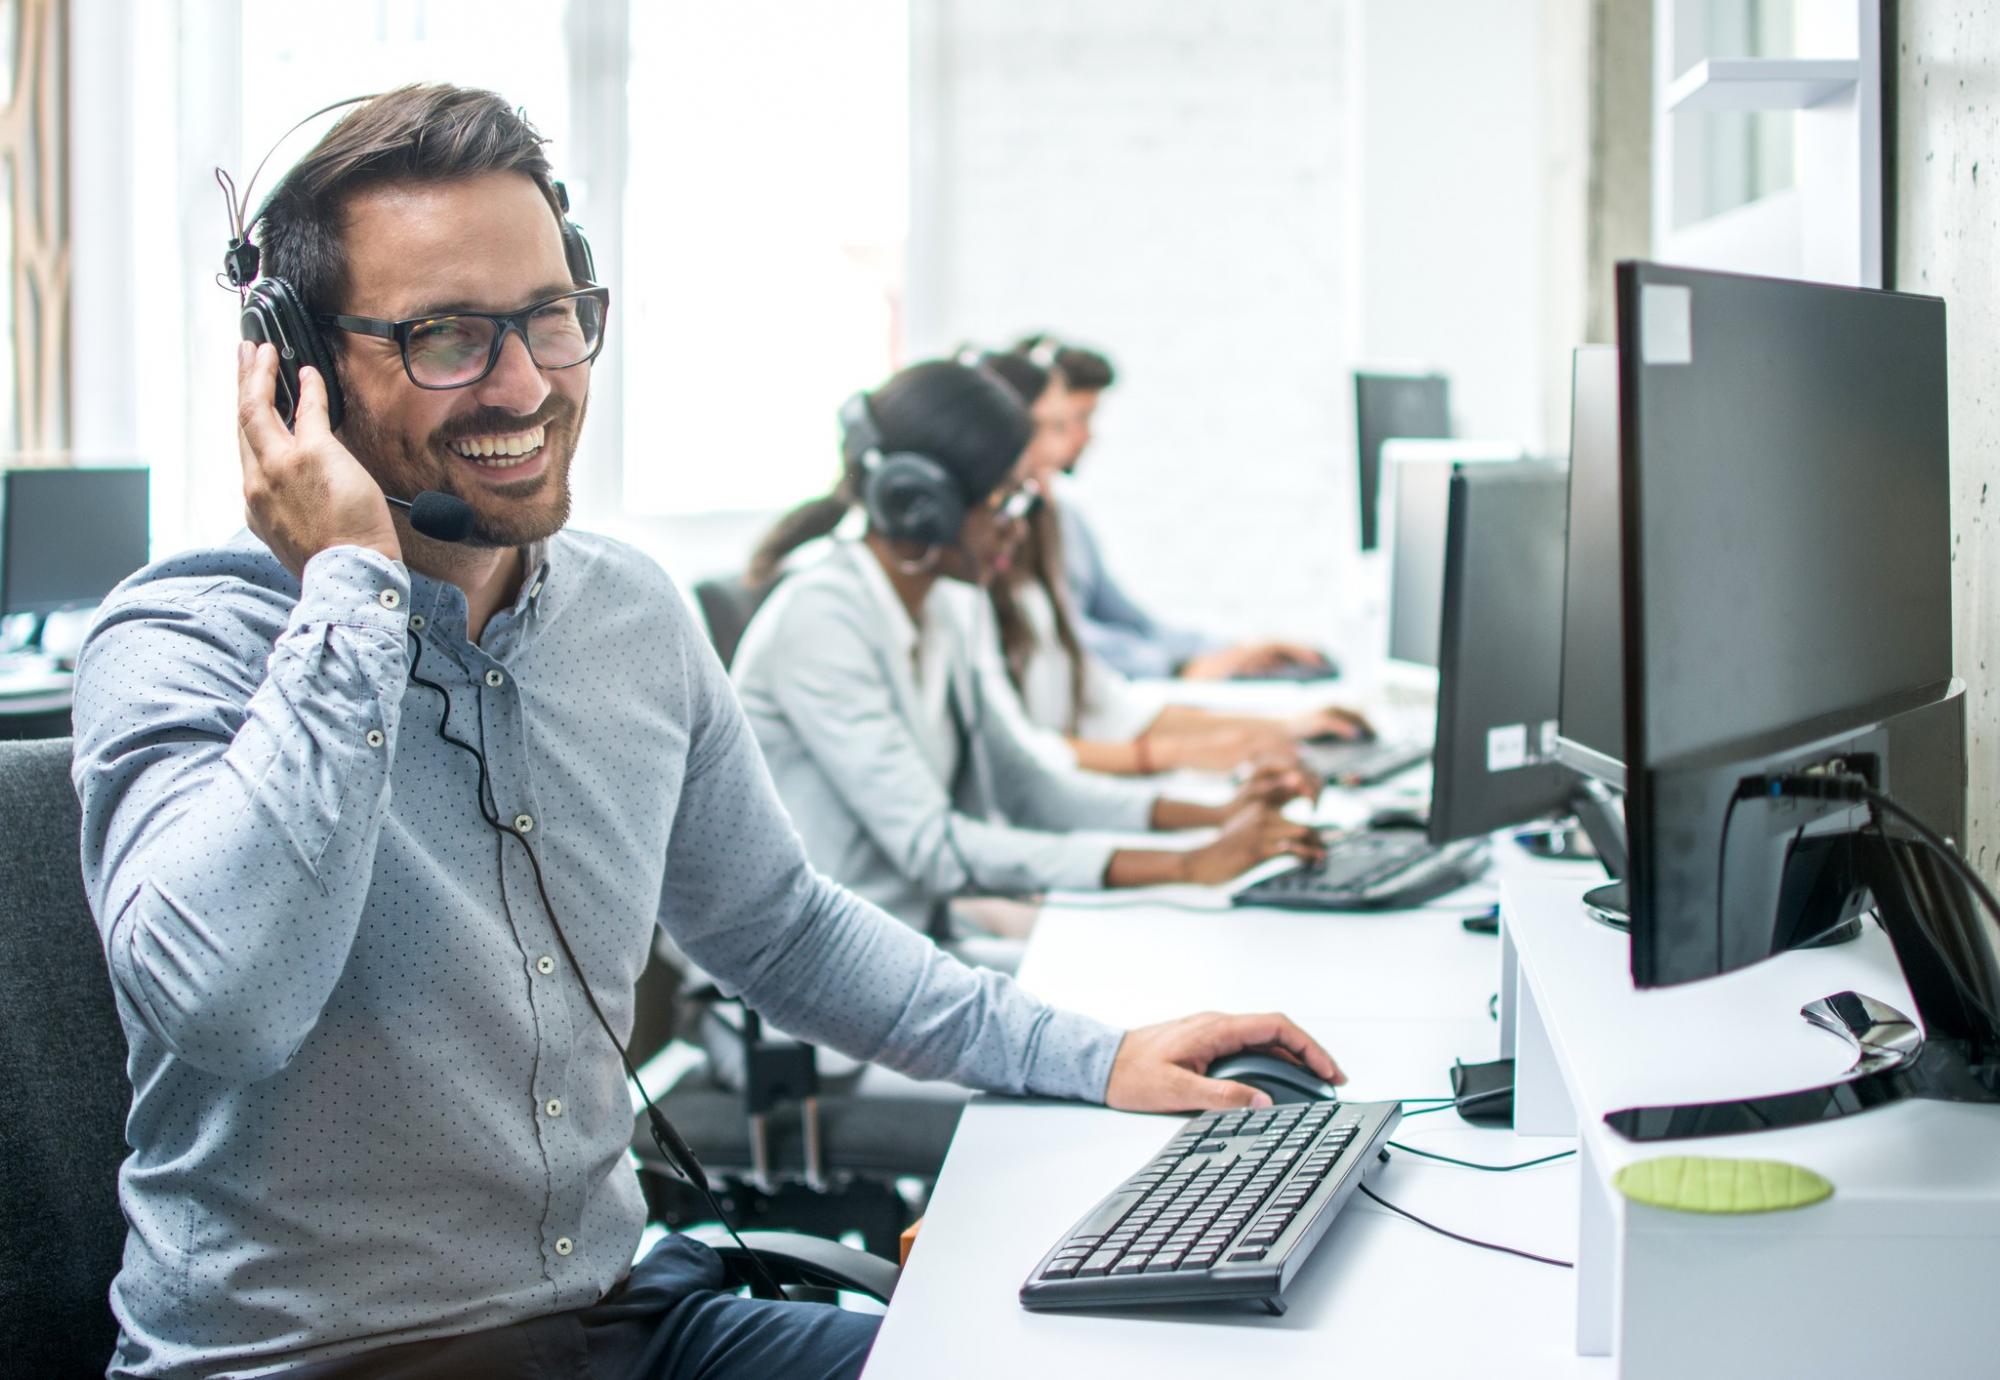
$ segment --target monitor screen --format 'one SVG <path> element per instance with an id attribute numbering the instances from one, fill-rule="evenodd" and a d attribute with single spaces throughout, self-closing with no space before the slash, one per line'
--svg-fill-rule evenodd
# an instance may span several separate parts
<path id="1" fill-rule="evenodd" d="M 148 560 L 150 523 L 148 491 L 149 471 L 143 468 L 65 468 L 9 469 L 0 480 L 0 613 L 51 613 L 63 608 L 95 604 Z"/>
<path id="2" fill-rule="evenodd" d="M 1566 479 L 1561 465 L 1539 462 L 1515 465 L 1461 467 L 1451 479 L 1440 640 L 1440 670 L 1431 824 L 1434 843 L 1474 837 L 1563 810 L 1576 787 L 1574 777 L 1554 761 L 1561 631 Z"/>
<path id="3" fill-rule="evenodd" d="M 1943 303 L 1933 299 L 1634 264 L 1629 320 L 1620 308 L 1627 609 L 1626 683 L 1637 691 L 1634 753 L 1655 764 L 1839 714 L 1861 718 L 1897 691 L 1948 681 L 1952 673 L 1949 488 Z"/>
<path id="4" fill-rule="evenodd" d="M 1373 551 L 1379 546 L 1380 526 L 1382 446 L 1390 438 L 1450 438 L 1449 381 L 1440 374 L 1408 375 L 1358 372 L 1354 375 L 1360 515 L 1360 544 L 1362 551 Z"/>
<path id="5" fill-rule="evenodd" d="M 1564 577 L 1559 719 L 1564 761 L 1620 786 L 1624 761 L 1623 622 L 1620 603 L 1619 520 L 1618 351 L 1613 346 L 1586 346 L 1574 352 L 1571 447 L 1567 499 L 1567 557 Z"/>
<path id="6" fill-rule="evenodd" d="M 1439 631 L 1443 589 L 1445 536 L 1453 462 L 1443 459 L 1397 461 L 1392 474 L 1394 521 L 1392 549 L 1390 555 L 1391 581 L 1388 655 L 1394 660 L 1435 668 L 1438 664 Z"/>

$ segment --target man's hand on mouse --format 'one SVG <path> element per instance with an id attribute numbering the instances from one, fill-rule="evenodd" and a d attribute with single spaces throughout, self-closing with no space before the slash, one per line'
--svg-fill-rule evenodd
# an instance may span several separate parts
<path id="1" fill-rule="evenodd" d="M 1106 1090 L 1105 1105 L 1125 1111 L 1176 1112 L 1271 1106 L 1270 1096 L 1245 1084 L 1208 1078 L 1204 1072 L 1218 1060 L 1251 1048 L 1290 1057 L 1320 1079 L 1337 1085 L 1347 1080 L 1333 1059 L 1320 1045 L 1283 1014 L 1236 1015 L 1205 1013 L 1128 1031 L 1120 1046 Z"/>

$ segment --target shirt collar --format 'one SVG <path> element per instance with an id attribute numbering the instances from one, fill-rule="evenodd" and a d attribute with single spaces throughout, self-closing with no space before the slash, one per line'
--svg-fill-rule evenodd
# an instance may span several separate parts
<path id="1" fill-rule="evenodd" d="M 859 541 L 842 542 L 852 564 L 860 571 L 862 581 L 895 643 L 895 651 L 907 660 L 918 645 L 920 631 L 888 577 L 875 553 Z"/>
<path id="2" fill-rule="evenodd" d="M 496 656 L 530 634 L 538 621 L 533 615 L 541 610 L 549 596 L 553 569 L 555 543 L 544 539 L 524 548 L 524 576 L 514 604 L 493 614 L 485 630 L 485 649 Z M 447 641 L 466 642 L 468 606 L 464 592 L 454 584 L 411 569 L 411 614 L 426 621 L 417 627 Z"/>

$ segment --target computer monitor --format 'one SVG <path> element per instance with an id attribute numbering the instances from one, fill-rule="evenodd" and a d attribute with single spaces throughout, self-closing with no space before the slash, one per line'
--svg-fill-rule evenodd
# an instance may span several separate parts
<path id="1" fill-rule="evenodd" d="M 11 469 L 0 474 L 0 614 L 46 614 L 99 602 L 121 581 L 147 563 L 150 537 L 149 472 L 146 468 L 60 468 Z"/>
<path id="2" fill-rule="evenodd" d="M 1567 485 L 1567 551 L 1563 588 L 1557 755 L 1566 765 L 1618 788 L 1624 785 L 1623 613 L 1620 605 L 1618 352 L 1615 346 L 1585 346 L 1574 351 L 1571 451 Z"/>
<path id="3" fill-rule="evenodd" d="M 1932 298 L 1630 263 L 1618 267 L 1622 546 L 1632 977 L 1642 988 L 1680 983 L 1741 968 L 1873 910 L 1890 936 L 1917 1005 L 1887 1049 L 1877 1007 L 1844 993 L 1808 1008 L 1809 1020 L 1848 1035 L 1867 1055 L 1857 1076 L 1820 1088 L 1694 1107 L 1625 1109 L 1608 1118 L 1616 1130 L 1644 1140 L 1812 1122 L 1915 1095 L 1996 1101 L 2000 1081 L 2000 926 L 1970 904 L 1962 873 L 1892 815 L 1882 824 L 1852 787 L 1882 792 L 1950 840 L 1965 837 L 1964 686 L 1953 680 L 1945 303 Z"/>
<path id="4" fill-rule="evenodd" d="M 1563 467 L 1545 461 L 1511 465 L 1457 467 L 1451 476 L 1440 637 L 1440 671 L 1430 827 L 1432 841 L 1442 844 L 1567 811 L 1578 783 L 1554 758 L 1562 609 L 1566 480 Z"/>
<path id="5" fill-rule="evenodd" d="M 1374 551 L 1379 544 L 1383 442 L 1394 437 L 1445 438 L 1452 436 L 1447 377 L 1436 373 L 1397 374 L 1382 372 L 1358 372 L 1354 373 L 1361 551 Z"/>
<path id="6" fill-rule="evenodd" d="M 1445 538 L 1451 477 L 1456 467 L 1450 460 L 1406 460 L 1395 465 L 1388 654 L 1393 661 L 1433 668 L 1438 665 L 1439 631 L 1443 592 Z"/>
<path id="7" fill-rule="evenodd" d="M 1384 491 L 1392 511 L 1389 558 L 1390 580 L 1388 655 L 1393 662 L 1435 670 L 1438 665 L 1439 623 L 1443 596 L 1445 539 L 1451 475 L 1458 466 L 1519 462 L 1527 455 L 1517 444 L 1490 441 L 1397 439 L 1384 442 Z"/>

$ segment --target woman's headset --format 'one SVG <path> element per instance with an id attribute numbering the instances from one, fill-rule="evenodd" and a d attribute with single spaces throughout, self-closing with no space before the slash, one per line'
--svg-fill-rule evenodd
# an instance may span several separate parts
<path id="1" fill-rule="evenodd" d="M 917 544 L 934 549 L 956 545 L 967 513 L 967 500 L 960 485 L 936 459 L 911 451 L 884 452 L 882 436 L 864 391 L 847 399 L 840 412 L 844 459 L 860 473 L 860 499 L 874 530 L 889 540 Z"/>
<path id="2" fill-rule="evenodd" d="M 256 343 L 271 342 L 277 350 L 279 368 L 273 404 L 288 427 L 294 424 L 301 368 L 308 365 L 319 371 L 327 396 L 329 429 L 339 429 L 345 409 L 331 347 L 299 293 L 284 278 L 258 277 L 262 252 L 249 236 L 285 183 L 281 182 L 252 217 L 246 218 L 257 177 L 285 139 L 312 120 L 331 111 L 373 100 L 378 92 L 334 102 L 307 115 L 286 131 L 255 168 L 239 199 L 230 176 L 218 167 L 215 175 L 224 192 L 232 231 L 224 257 L 221 281 L 238 291 L 241 302 L 240 328 L 243 339 Z M 575 283 L 595 284 L 593 256 L 581 228 L 568 218 L 569 200 L 565 186 L 557 181 L 553 185 L 562 215 L 561 233 L 567 265 Z"/>

